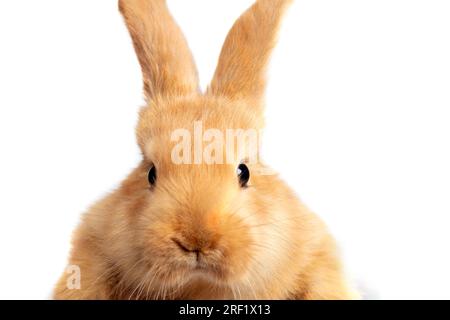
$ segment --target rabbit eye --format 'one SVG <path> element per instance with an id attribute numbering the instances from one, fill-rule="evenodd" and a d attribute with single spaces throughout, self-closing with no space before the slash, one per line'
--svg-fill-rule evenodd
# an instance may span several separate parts
<path id="1" fill-rule="evenodd" d="M 151 185 L 154 185 L 156 181 L 157 176 L 156 175 L 156 170 L 155 166 L 152 166 L 150 170 L 149 171 L 148 176 L 148 180 Z"/>
<path id="2" fill-rule="evenodd" d="M 250 177 L 250 173 L 248 167 L 244 164 L 241 163 L 238 167 L 237 170 L 237 174 L 239 181 L 241 187 L 246 187 Z"/>

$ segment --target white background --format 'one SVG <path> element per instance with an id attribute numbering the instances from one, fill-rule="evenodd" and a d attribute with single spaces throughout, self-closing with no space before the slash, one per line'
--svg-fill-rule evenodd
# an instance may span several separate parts
<path id="1" fill-rule="evenodd" d="M 450 50 L 450 2 L 433 0 L 327 0 L 297 1 L 287 15 L 270 68 L 267 102 L 267 126 L 264 149 L 265 158 L 299 194 L 303 200 L 326 221 L 339 242 L 349 273 L 371 298 L 450 298 Z M 0 2 L 0 298 L 48 298 L 52 287 L 65 267 L 71 232 L 87 207 L 117 185 L 140 159 L 134 137 L 138 106 L 142 105 L 140 72 L 129 38 L 114 1 L 17 0 Z M 236 18 L 253 1 L 249 0 L 171 0 L 174 15 L 184 30 L 198 63 L 202 86 L 211 78 L 223 39 Z"/>

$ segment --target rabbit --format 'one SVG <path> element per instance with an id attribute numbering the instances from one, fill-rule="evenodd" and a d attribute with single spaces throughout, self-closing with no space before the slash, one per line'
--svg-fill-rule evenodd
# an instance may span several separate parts
<path id="1" fill-rule="evenodd" d="M 119 0 L 119 8 L 130 34 L 143 76 L 143 88 L 146 105 L 140 109 L 136 135 L 143 159 L 119 186 L 85 213 L 73 236 L 69 265 L 79 269 L 79 285 L 74 288 L 69 285 L 73 274 L 64 272 L 53 290 L 53 299 L 318 299 L 353 299 L 359 297 L 345 275 L 335 242 L 324 223 L 301 202 L 293 191 L 262 161 L 248 161 L 254 154 L 254 148 L 244 147 L 242 153 L 229 154 L 232 161 L 224 163 L 173 163 L 173 132 L 182 127 L 192 134 L 193 122 L 200 121 L 205 128 L 214 128 L 221 132 L 229 128 L 262 130 L 264 123 L 264 108 L 265 72 L 283 14 L 291 0 L 258 0 L 238 18 L 226 37 L 212 81 L 204 93 L 200 90 L 196 68 L 185 39 L 163 0 Z"/>

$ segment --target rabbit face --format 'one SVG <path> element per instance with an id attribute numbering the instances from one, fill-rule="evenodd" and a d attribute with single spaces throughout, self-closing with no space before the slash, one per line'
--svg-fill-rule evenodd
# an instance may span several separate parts
<path id="1" fill-rule="evenodd" d="M 261 232 L 253 232 L 252 227 L 263 223 L 265 211 L 255 203 L 256 190 L 253 180 L 253 171 L 262 166 L 257 162 L 253 163 L 249 161 L 258 151 L 254 142 L 248 140 L 254 136 L 234 135 L 232 142 L 236 148 L 227 148 L 227 130 L 245 130 L 257 132 L 262 125 L 262 120 L 247 112 L 248 108 L 244 103 L 234 103 L 216 98 L 198 97 L 193 96 L 156 103 L 142 109 L 137 132 L 138 141 L 145 159 L 141 169 L 140 177 L 146 184 L 147 193 L 144 201 L 145 205 L 140 213 L 136 215 L 136 225 L 140 226 L 139 241 L 143 249 L 142 256 L 148 256 L 151 266 L 162 266 L 160 273 L 167 273 L 166 285 L 171 277 L 177 284 L 181 278 L 186 281 L 193 277 L 205 278 L 217 283 L 225 283 L 242 280 L 252 268 L 255 248 L 264 241 Z M 189 153 L 191 157 L 184 157 L 182 163 L 174 158 L 174 149 L 181 143 L 179 139 L 174 139 L 174 133 L 183 129 L 188 136 L 185 153 Z M 211 130 L 217 133 L 216 142 L 209 140 L 210 144 L 203 140 L 200 159 L 194 159 L 199 147 L 194 140 L 199 139 L 198 124 L 201 124 L 201 140 Z M 210 162 L 205 156 L 207 147 L 215 143 L 217 148 L 212 152 L 219 153 L 222 149 L 222 157 L 216 157 Z M 248 181 L 244 181 L 238 169 L 243 161 L 249 172 Z M 153 168 L 153 179 L 148 182 L 145 175 Z M 244 138 L 242 144 L 237 140 Z"/>

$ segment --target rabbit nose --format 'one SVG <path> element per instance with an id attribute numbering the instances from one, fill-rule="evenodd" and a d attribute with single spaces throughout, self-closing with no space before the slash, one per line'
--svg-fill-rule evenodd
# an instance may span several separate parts
<path id="1" fill-rule="evenodd" d="M 200 248 L 197 246 L 188 246 L 190 245 L 186 243 L 179 240 L 175 238 L 172 238 L 172 239 L 179 248 L 183 251 L 187 253 L 195 253 L 197 262 L 199 260 L 200 252 Z"/>
<path id="2" fill-rule="evenodd" d="M 197 260 L 199 260 L 200 254 L 204 253 L 207 249 L 211 248 L 211 242 L 205 239 L 201 239 L 195 238 L 190 241 L 186 239 L 174 238 L 172 238 L 172 241 L 183 251 L 187 253 L 195 253 Z"/>
<path id="3" fill-rule="evenodd" d="M 189 244 L 184 243 L 181 241 L 175 238 L 172 238 L 172 239 L 178 247 L 184 251 L 189 252 L 199 251 L 199 249 L 197 248 L 193 248 L 188 245 Z"/>

